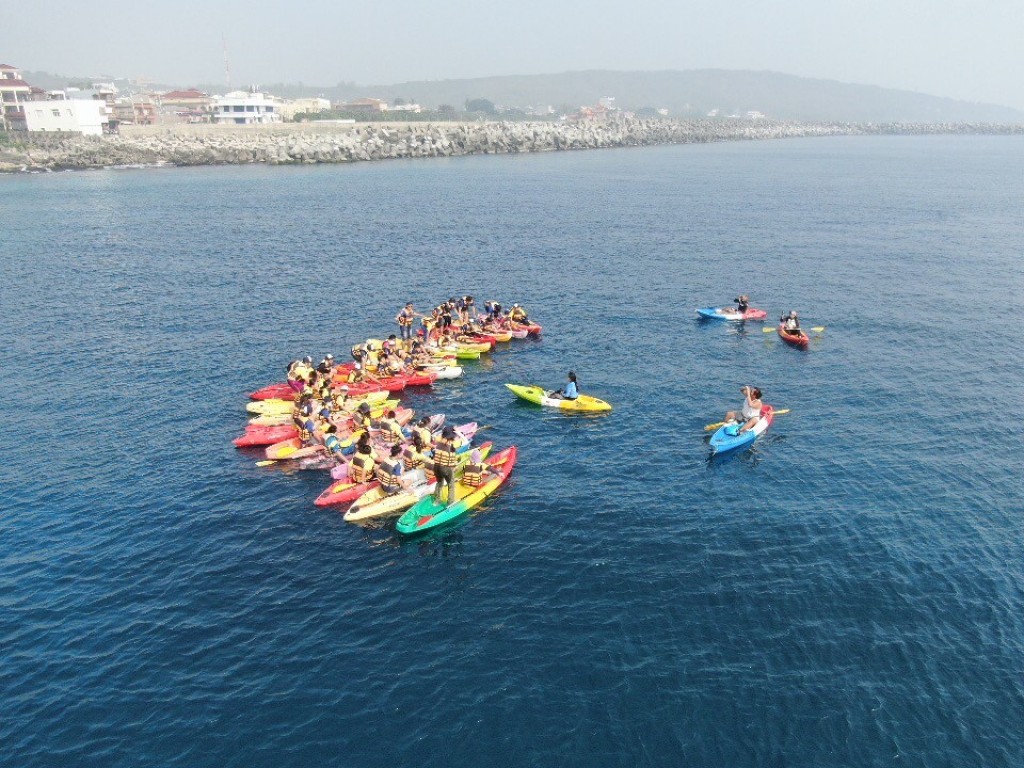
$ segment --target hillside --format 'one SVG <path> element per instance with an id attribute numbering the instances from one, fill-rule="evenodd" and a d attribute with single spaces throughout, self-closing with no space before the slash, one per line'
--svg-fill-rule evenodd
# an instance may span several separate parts
<path id="1" fill-rule="evenodd" d="M 553 107 L 558 113 L 594 104 L 602 97 L 614 97 L 616 107 L 627 110 L 666 109 L 672 117 L 704 116 L 716 109 L 721 116 L 757 111 L 773 119 L 804 121 L 887 122 L 943 123 L 948 122 L 1024 123 L 1024 112 L 1008 107 L 962 101 L 913 92 L 767 72 L 716 70 L 637 72 L 592 70 L 554 74 L 411 82 L 387 85 L 361 86 L 348 82 L 329 87 L 282 83 L 261 85 L 265 91 L 286 97 L 321 95 L 336 101 L 368 96 L 393 101 L 398 98 L 432 108 L 446 103 L 461 109 L 468 99 L 483 98 L 505 108 Z M 49 89 L 73 82 L 85 84 L 89 79 L 60 77 L 41 72 L 25 72 L 27 81 Z M 160 89 L 195 86 L 212 93 L 223 92 L 223 84 L 178 83 L 152 87 Z"/>

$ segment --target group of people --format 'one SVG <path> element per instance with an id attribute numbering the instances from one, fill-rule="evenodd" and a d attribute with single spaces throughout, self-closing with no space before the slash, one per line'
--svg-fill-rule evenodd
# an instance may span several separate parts
<path id="1" fill-rule="evenodd" d="M 500 302 L 488 301 L 483 304 L 483 312 L 478 310 L 473 296 L 466 295 L 461 297 L 452 297 L 433 308 L 429 314 L 417 313 L 413 302 L 409 302 L 396 314 L 395 321 L 399 328 L 399 339 L 406 344 L 411 344 L 415 336 L 420 336 L 428 343 L 434 338 L 441 338 L 447 333 L 453 333 L 456 326 L 462 329 L 476 329 L 483 332 L 529 324 L 527 311 L 516 302 L 506 313 Z M 413 330 L 416 323 L 416 318 L 420 318 L 421 329 L 417 332 Z"/>

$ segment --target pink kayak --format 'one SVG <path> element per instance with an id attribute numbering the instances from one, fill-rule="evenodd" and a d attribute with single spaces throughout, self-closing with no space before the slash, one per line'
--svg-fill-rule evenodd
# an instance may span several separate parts
<path id="1" fill-rule="evenodd" d="M 232 441 L 235 447 L 268 446 L 286 440 L 299 437 L 298 429 L 292 425 L 284 425 L 271 427 L 248 427 L 243 435 Z"/>

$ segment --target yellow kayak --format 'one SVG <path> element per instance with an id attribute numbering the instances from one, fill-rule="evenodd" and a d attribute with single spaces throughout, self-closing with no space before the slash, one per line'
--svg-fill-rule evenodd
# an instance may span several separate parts
<path id="1" fill-rule="evenodd" d="M 549 407 L 555 407 L 568 411 L 579 411 L 592 412 L 609 411 L 613 408 L 609 403 L 594 397 L 580 394 L 575 400 L 549 397 L 545 390 L 536 386 L 530 386 L 506 384 L 507 388 L 519 397 L 533 403 Z"/>
<path id="2" fill-rule="evenodd" d="M 246 410 L 250 413 L 261 415 L 273 415 L 290 414 L 294 406 L 294 401 L 277 399 L 268 399 L 247 403 Z M 382 391 L 351 397 L 346 401 L 347 408 L 350 403 L 353 410 L 360 403 L 365 401 L 372 405 L 381 403 L 388 399 L 390 392 Z"/>

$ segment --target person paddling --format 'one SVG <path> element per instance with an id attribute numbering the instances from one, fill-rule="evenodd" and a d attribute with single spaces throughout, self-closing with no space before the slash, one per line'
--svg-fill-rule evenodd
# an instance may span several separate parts
<path id="1" fill-rule="evenodd" d="M 758 387 L 743 386 L 740 391 L 744 394 L 745 400 L 740 412 L 730 411 L 725 415 L 725 422 L 737 422 L 742 419 L 743 423 L 735 433 L 740 434 L 754 427 L 759 419 L 762 406 L 761 398 L 762 394 Z"/>
<path id="2" fill-rule="evenodd" d="M 801 335 L 801 330 L 797 312 L 795 310 L 791 310 L 787 315 L 783 315 L 780 319 L 780 321 L 783 325 L 783 331 L 790 335 L 799 336 Z"/>
<path id="3" fill-rule="evenodd" d="M 577 378 L 575 372 L 569 370 L 567 383 L 561 391 L 557 390 L 551 392 L 548 396 L 557 399 L 576 400 L 579 396 Z"/>
<path id="4" fill-rule="evenodd" d="M 737 312 L 743 316 L 749 308 L 749 298 L 746 294 L 742 294 L 733 300 L 737 305 Z"/>

